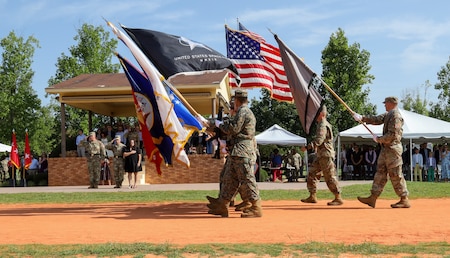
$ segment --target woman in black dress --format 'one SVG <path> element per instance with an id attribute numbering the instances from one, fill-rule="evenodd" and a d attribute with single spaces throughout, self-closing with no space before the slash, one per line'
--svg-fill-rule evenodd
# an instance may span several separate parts
<path id="1" fill-rule="evenodd" d="M 125 172 L 128 174 L 129 188 L 136 188 L 137 178 L 137 176 L 138 172 L 142 170 L 141 167 L 142 153 L 140 149 L 135 145 L 135 141 L 134 140 L 130 140 L 129 144 L 130 145 L 125 148 L 123 156 L 124 156 L 125 160 Z M 132 186 L 132 176 L 134 173 L 134 183 Z"/>

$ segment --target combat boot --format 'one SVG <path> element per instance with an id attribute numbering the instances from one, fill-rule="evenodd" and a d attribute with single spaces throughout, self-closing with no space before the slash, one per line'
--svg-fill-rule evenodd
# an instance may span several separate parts
<path id="1" fill-rule="evenodd" d="M 301 202 L 308 203 L 317 203 L 316 193 L 310 193 L 310 196 L 309 197 L 305 199 L 301 199 Z"/>
<path id="2" fill-rule="evenodd" d="M 335 199 L 332 201 L 327 203 L 327 205 L 331 206 L 335 206 L 342 205 L 343 203 L 343 201 L 340 194 L 335 194 Z"/>
<path id="3" fill-rule="evenodd" d="M 244 201 L 239 204 L 235 206 L 235 211 L 244 211 L 246 209 L 250 208 L 252 206 L 251 202 L 248 201 Z"/>
<path id="4" fill-rule="evenodd" d="M 206 197 L 210 203 L 214 203 L 218 202 L 219 198 L 215 198 L 210 196 L 206 196 Z"/>
<path id="5" fill-rule="evenodd" d="M 375 208 L 377 198 L 378 197 L 372 194 L 370 196 L 366 198 L 362 197 L 357 197 L 358 200 L 362 203 L 366 204 L 371 207 L 374 208 Z"/>
<path id="6" fill-rule="evenodd" d="M 410 208 L 410 205 L 408 197 L 404 196 L 402 196 L 399 202 L 395 203 L 396 204 L 391 204 L 391 207 L 394 208 Z"/>
<path id="7" fill-rule="evenodd" d="M 251 203 L 252 207 L 245 209 L 241 215 L 242 218 L 249 218 L 258 217 L 262 217 L 262 212 L 261 201 L 260 199 L 253 201 L 251 201 Z"/>
<path id="8" fill-rule="evenodd" d="M 228 210 L 229 202 L 231 201 L 227 201 L 225 200 L 219 199 L 219 201 L 217 204 L 217 206 L 213 206 L 213 207 L 209 209 L 208 213 L 211 214 L 215 215 L 219 215 L 222 217 L 228 217 Z"/>

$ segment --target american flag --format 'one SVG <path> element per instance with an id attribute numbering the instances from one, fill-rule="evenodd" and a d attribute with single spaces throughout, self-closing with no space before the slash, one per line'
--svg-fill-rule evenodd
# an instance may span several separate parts
<path id="1" fill-rule="evenodd" d="M 238 31 L 232 30 L 226 26 L 227 57 L 231 59 L 239 73 L 238 79 L 234 74 L 230 73 L 230 87 L 255 88 L 265 88 L 269 90 L 272 98 L 280 101 L 293 102 L 293 98 L 284 69 L 279 49 L 265 42 L 264 39 L 258 41 L 254 38 L 248 36 L 248 30 L 244 31 Z"/>

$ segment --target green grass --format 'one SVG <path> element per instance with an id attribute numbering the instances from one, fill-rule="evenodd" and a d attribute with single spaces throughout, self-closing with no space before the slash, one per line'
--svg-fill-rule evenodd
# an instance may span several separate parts
<path id="1" fill-rule="evenodd" d="M 193 201 L 206 201 L 205 195 L 217 196 L 219 192 L 215 190 L 207 191 L 191 191 L 150 191 L 116 192 L 95 192 L 51 193 L 11 193 L 0 194 L 0 204 L 23 203 L 35 204 L 52 203 L 101 203 L 124 202 L 131 202 L 140 203 L 144 202 Z M 442 183 L 414 182 L 408 182 L 408 189 L 410 193 L 410 199 L 425 198 L 441 198 L 450 196 L 450 184 Z M 308 195 L 307 190 L 261 190 L 261 198 L 264 200 L 297 200 Z M 370 193 L 371 184 L 369 181 L 367 184 L 346 186 L 342 188 L 342 194 L 344 199 L 356 199 L 357 196 L 368 196 Z M 383 193 L 380 197 L 382 199 L 398 199 L 390 183 L 388 182 Z M 333 197 L 331 193 L 327 190 L 320 190 L 316 193 L 319 199 L 328 199 Z"/>
<path id="2" fill-rule="evenodd" d="M 35 244 L 25 245 L 0 245 L 0 257 L 116 257 L 120 256 L 135 257 L 144 257 L 150 254 L 165 257 L 183 257 L 187 254 L 197 257 L 227 257 L 249 255 L 256 257 L 268 256 L 273 257 L 341 257 L 347 254 L 368 257 L 374 256 L 379 257 L 394 255 L 401 253 L 405 257 L 421 257 L 427 255 L 433 257 L 450 257 L 450 243 L 440 242 L 394 245 L 384 245 L 373 243 L 353 244 L 347 245 L 343 244 L 320 242 L 309 242 L 311 243 L 287 245 L 283 243 L 263 244 L 246 243 L 242 244 L 220 244 L 212 243 L 208 244 L 180 246 L 169 244 L 135 243 L 131 244 L 114 243 L 100 244 L 48 245 Z M 60 193 L 38 193 L 0 194 L 0 204 L 20 203 L 25 204 L 58 203 L 100 203 L 123 202 L 137 203 L 154 202 L 196 202 L 200 201 L 206 202 L 205 195 L 217 196 L 218 191 L 134 191 L 132 192 L 88 192 Z M 421 182 L 408 182 L 408 188 L 411 199 L 434 198 L 449 198 L 450 184 Z M 261 196 L 263 200 L 297 200 L 308 195 L 307 190 L 261 190 Z M 343 187 L 342 191 L 344 199 L 354 199 L 358 196 L 366 196 L 370 194 L 371 181 L 363 185 L 354 185 Z M 398 199 L 389 181 L 380 199 Z M 332 198 L 332 194 L 327 190 L 320 190 L 317 194 L 319 199 L 327 199 Z"/>

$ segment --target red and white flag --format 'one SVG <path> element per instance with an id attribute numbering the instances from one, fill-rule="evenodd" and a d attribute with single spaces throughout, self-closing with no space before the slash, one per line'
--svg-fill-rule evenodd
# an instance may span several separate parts
<path id="1" fill-rule="evenodd" d="M 10 158 L 10 163 L 16 167 L 16 168 L 20 168 L 20 160 L 17 146 L 16 137 L 15 131 L 13 129 L 12 136 L 12 140 Z"/>
<path id="2" fill-rule="evenodd" d="M 25 154 L 24 161 L 24 165 L 25 169 L 28 169 L 32 162 L 32 159 L 30 147 L 29 143 L 28 130 L 26 130 L 25 137 L 25 145 L 24 156 Z"/>
<path id="3" fill-rule="evenodd" d="M 229 72 L 229 83 L 231 87 L 252 88 L 265 88 L 271 92 L 271 98 L 281 101 L 293 102 L 293 98 L 284 69 L 279 49 L 265 42 L 263 38 L 254 33 L 250 33 L 248 30 L 238 31 L 233 30 L 226 26 L 227 57 L 233 62 L 239 74 L 239 77 Z"/>

